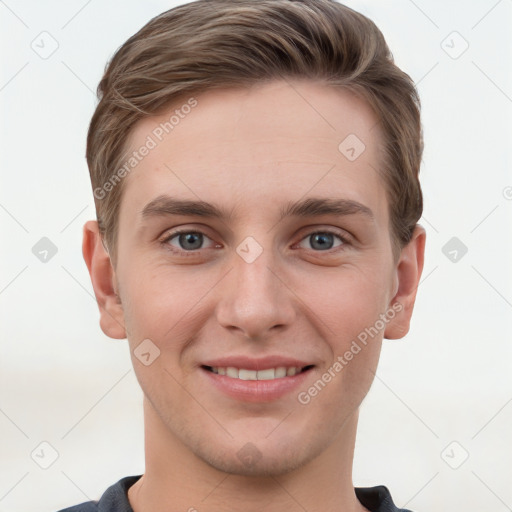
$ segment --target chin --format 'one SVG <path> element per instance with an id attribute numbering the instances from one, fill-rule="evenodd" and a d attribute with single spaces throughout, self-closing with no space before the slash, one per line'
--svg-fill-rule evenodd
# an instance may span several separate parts
<path id="1" fill-rule="evenodd" d="M 214 446 L 202 446 L 195 451 L 195 455 L 213 468 L 228 474 L 257 477 L 274 477 L 291 472 L 305 465 L 319 454 L 320 450 L 316 451 L 313 444 L 305 445 L 307 449 L 302 448 L 300 443 L 294 443 L 290 438 L 289 443 L 272 443 L 267 440 L 249 441 L 242 443 L 233 441 L 227 446 L 216 450 Z M 242 444 L 240 448 L 234 449 L 234 445 Z"/>

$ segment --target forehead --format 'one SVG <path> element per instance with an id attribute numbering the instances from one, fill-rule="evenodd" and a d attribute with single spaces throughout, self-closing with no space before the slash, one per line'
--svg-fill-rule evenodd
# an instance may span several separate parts
<path id="1" fill-rule="evenodd" d="M 379 170 L 382 158 L 382 138 L 376 117 L 369 105 L 351 92 L 308 81 L 278 81 L 246 88 L 211 90 L 192 97 L 184 96 L 162 115 L 145 118 L 135 125 L 128 139 L 128 155 L 145 147 L 149 148 L 125 178 L 121 211 L 134 222 L 147 202 L 163 194 L 231 205 L 242 215 L 251 213 L 251 207 L 262 209 L 263 205 L 280 207 L 279 203 L 294 201 L 308 194 L 333 197 L 333 193 L 366 204 L 386 216 L 386 196 Z"/>

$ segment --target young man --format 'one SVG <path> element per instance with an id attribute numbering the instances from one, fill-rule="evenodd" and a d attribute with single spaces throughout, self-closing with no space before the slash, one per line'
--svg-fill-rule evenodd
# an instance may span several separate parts
<path id="1" fill-rule="evenodd" d="M 111 338 L 127 338 L 135 371 L 144 394 L 146 468 L 143 475 L 127 476 L 109 488 L 98 501 L 70 507 L 67 512 L 229 511 L 398 512 L 387 487 L 353 488 L 352 465 L 359 407 L 372 384 L 383 338 L 398 339 L 407 333 L 423 264 L 425 232 L 417 223 L 423 210 L 418 174 L 423 149 L 418 95 L 410 78 L 395 66 L 382 35 L 370 20 L 333 0 L 200 0 L 170 10 L 153 19 L 116 51 L 99 86 L 100 100 L 89 127 L 87 154 L 98 217 L 84 226 L 83 251 L 98 302 L 102 330 Z"/>

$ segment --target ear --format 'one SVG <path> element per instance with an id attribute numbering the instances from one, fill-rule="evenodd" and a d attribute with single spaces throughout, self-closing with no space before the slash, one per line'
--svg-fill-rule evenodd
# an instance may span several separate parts
<path id="1" fill-rule="evenodd" d="M 88 268 L 96 298 L 100 312 L 100 326 L 103 332 L 108 336 L 115 339 L 122 339 L 126 338 L 126 332 L 124 320 L 124 314 L 121 302 L 116 292 L 115 277 L 115 272 L 112 266 L 109 254 L 105 249 L 103 245 L 97 221 L 89 221 L 84 224 L 82 250 L 84 259 Z"/>
<path id="2" fill-rule="evenodd" d="M 409 330 L 411 318 L 416 298 L 416 294 L 423 268 L 426 236 L 424 228 L 419 225 L 416 225 L 410 241 L 402 250 L 396 268 L 397 292 L 391 301 L 390 306 L 396 313 L 394 317 L 387 323 L 384 333 L 384 337 L 388 339 L 399 339 L 406 335 Z"/>

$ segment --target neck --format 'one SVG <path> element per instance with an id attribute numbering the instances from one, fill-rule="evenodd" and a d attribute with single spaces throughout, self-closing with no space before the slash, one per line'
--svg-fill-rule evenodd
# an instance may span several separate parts
<path id="1" fill-rule="evenodd" d="M 352 481 L 352 468 L 357 420 L 357 411 L 345 422 L 334 442 L 315 458 L 302 466 L 287 473 L 267 476 L 249 476 L 226 473 L 217 469 L 198 457 L 168 430 L 145 397 L 144 399 L 145 443 L 146 469 L 144 475 L 128 490 L 128 497 L 134 512 L 146 512 L 157 510 L 164 512 L 184 511 L 193 512 L 242 512 L 253 511 L 278 512 L 287 511 L 330 512 L 360 512 L 367 511 L 356 498 Z"/>

